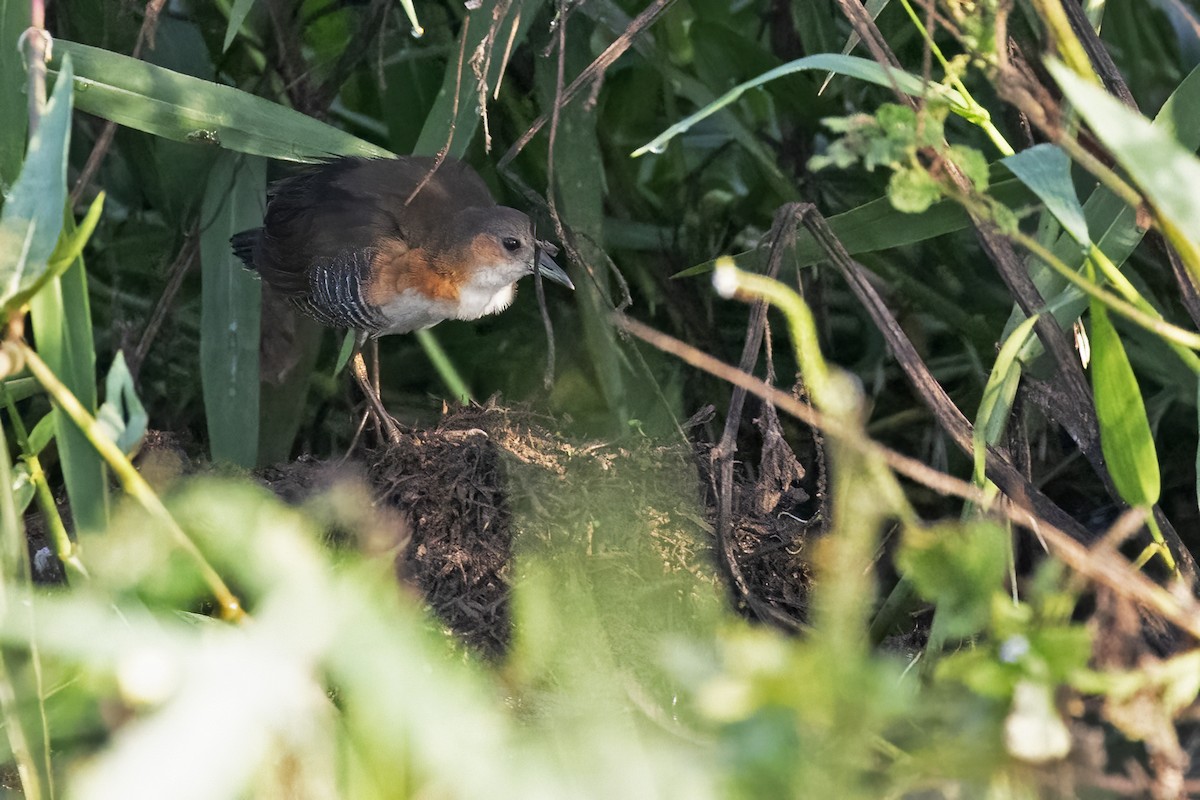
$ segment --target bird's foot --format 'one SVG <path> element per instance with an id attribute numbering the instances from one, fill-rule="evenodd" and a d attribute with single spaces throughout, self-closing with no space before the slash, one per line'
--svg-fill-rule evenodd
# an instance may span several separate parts
<path id="1" fill-rule="evenodd" d="M 371 414 L 374 418 L 376 428 L 389 444 L 393 445 L 397 445 L 401 443 L 403 439 L 403 432 L 399 423 L 388 413 L 380 409 L 372 409 Z"/>

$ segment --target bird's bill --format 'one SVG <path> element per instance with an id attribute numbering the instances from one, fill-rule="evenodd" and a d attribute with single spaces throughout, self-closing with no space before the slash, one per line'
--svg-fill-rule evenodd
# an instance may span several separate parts
<path id="1" fill-rule="evenodd" d="M 537 254 L 537 270 L 544 278 L 563 285 L 569 289 L 574 290 L 575 288 L 567 273 L 557 264 L 545 250 L 539 247 Z"/>

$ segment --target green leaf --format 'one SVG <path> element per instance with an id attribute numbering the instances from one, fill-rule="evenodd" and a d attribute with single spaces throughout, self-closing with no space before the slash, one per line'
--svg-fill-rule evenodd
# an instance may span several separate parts
<path id="1" fill-rule="evenodd" d="M 118 351 L 107 376 L 105 399 L 97 414 L 97 420 L 110 438 L 127 455 L 132 454 L 137 450 L 147 430 L 148 416 L 137 394 L 132 377 L 125 362 L 123 352 Z"/>
<path id="2" fill-rule="evenodd" d="M 955 111 L 967 111 L 968 105 L 959 93 L 936 84 L 927 82 L 915 75 L 896 69 L 882 66 L 873 60 L 838 54 L 818 54 L 798 59 L 766 72 L 751 80 L 738 85 L 695 113 L 671 126 L 661 134 L 632 153 L 633 158 L 651 152 L 662 152 L 669 141 L 688 130 L 697 123 L 731 104 L 749 90 L 781 77 L 808 70 L 825 70 L 890 88 L 894 86 L 902 92 L 917 97 L 934 96 L 947 101 Z"/>
<path id="3" fill-rule="evenodd" d="M 1008 336 L 1000 350 L 985 387 L 973 430 L 974 481 L 978 485 L 983 485 L 986 479 L 985 464 L 987 444 L 994 444 L 1005 426 L 1018 385 L 1021 372 L 1021 365 L 1017 358 L 1026 341 L 1031 335 L 1039 315 L 1034 315 L 1026 320 Z"/>
<path id="4" fill-rule="evenodd" d="M 1108 470 L 1122 499 L 1134 506 L 1149 507 L 1158 501 L 1160 490 L 1160 475 L 1156 449 L 1141 392 L 1121 339 L 1109 319 L 1107 310 L 1099 301 L 1091 300 L 1092 328 L 1091 332 L 1092 352 L 1091 374 L 1100 431 L 1101 447 Z"/>
<path id="5" fill-rule="evenodd" d="M 13 465 L 11 469 L 11 492 L 16 514 L 23 514 L 35 496 L 35 486 L 31 478 L 28 467 L 23 461 Z"/>
<path id="6" fill-rule="evenodd" d="M 911 527 L 906 529 L 902 546 L 897 557 L 897 563 L 903 574 L 910 579 L 921 596 L 937 605 L 940 624 L 948 637 L 965 637 L 982 630 L 990 619 L 993 595 L 1001 589 L 1007 568 L 1008 539 L 1004 531 L 990 520 L 968 524 L 941 524 L 925 528 Z"/>
<path id="7" fill-rule="evenodd" d="M 221 52 L 226 52 L 229 48 L 254 4 L 254 0 L 234 0 L 230 12 Z"/>
<path id="8" fill-rule="evenodd" d="M 1033 191 L 1063 228 L 1083 247 L 1091 242 L 1084 210 L 1078 199 L 1071 177 L 1071 163 L 1069 157 L 1057 146 L 1050 144 L 1039 144 L 1015 155 L 1002 159 L 1001 163 Z"/>
<path id="9" fill-rule="evenodd" d="M 334 368 L 334 375 L 339 375 L 349 362 L 354 350 L 354 346 L 356 339 L 356 333 L 353 331 L 347 331 L 344 336 Z"/>
<path id="10" fill-rule="evenodd" d="M 209 177 L 203 203 L 200 248 L 202 272 L 202 307 L 200 353 L 205 412 L 213 460 L 234 463 L 249 469 L 256 465 L 259 421 L 259 344 L 261 284 L 234 256 L 228 242 L 235 233 L 261 225 L 265 201 L 266 163 L 263 159 L 224 154 L 217 161 Z"/>
<path id="11" fill-rule="evenodd" d="M 29 434 L 28 440 L 30 452 L 35 455 L 39 455 L 55 436 L 55 427 L 54 414 L 50 413 L 42 417 L 33 427 Z"/>
<path id="12" fill-rule="evenodd" d="M 586 262 L 601 264 L 605 256 L 596 245 L 603 235 L 604 168 L 595 116 L 580 103 L 572 103 L 562 110 L 554 151 L 556 191 L 559 198 L 558 209 L 566 226 L 579 234 L 579 246 Z M 573 302 L 578 304 L 585 344 L 603 397 L 613 423 L 622 427 L 629 420 L 637 389 L 653 383 L 655 377 L 648 375 L 634 387 L 629 380 L 628 365 L 610 319 L 614 293 L 611 277 L 605 270 L 597 270 L 595 280 L 581 280 Z M 587 31 L 581 23 L 568 30 L 565 67 L 569 75 L 584 70 L 590 58 L 586 51 Z M 543 107 L 550 107 L 554 100 L 555 70 L 549 60 L 538 62 L 537 78 Z"/>
<path id="13" fill-rule="evenodd" d="M 942 197 L 941 190 L 936 180 L 924 168 L 907 166 L 895 170 L 888 183 L 888 196 L 893 206 L 898 210 L 905 213 L 920 213 L 925 211 Z"/>
<path id="14" fill-rule="evenodd" d="M 1102 89 L 1087 82 L 1060 63 L 1050 60 L 1046 65 L 1064 93 L 1119 164 L 1126 170 L 1158 212 L 1171 221 L 1193 247 L 1200 248 L 1200 197 L 1195 190 L 1200 184 L 1200 161 L 1174 137 L 1127 107 Z"/>
<path id="15" fill-rule="evenodd" d="M 28 377 L 23 378 L 13 378 L 3 381 L 3 390 L 8 392 L 14 402 L 18 402 L 22 400 L 40 393 L 41 387 L 34 378 Z"/>
<path id="16" fill-rule="evenodd" d="M 30 301 L 30 315 L 39 354 L 51 369 L 75 396 L 87 412 L 94 415 L 97 405 L 95 353 L 85 263 L 78 256 L 62 275 L 51 279 Z M 53 413 L 55 438 L 62 465 L 65 484 L 77 530 L 99 532 L 107 527 L 109 505 L 107 472 L 103 461 L 86 437 L 62 410 L 56 408 Z M 73 218 L 67 213 L 64 222 L 64 238 L 71 239 L 76 229 Z"/>
<path id="17" fill-rule="evenodd" d="M 0 313 L 27 302 L 31 290 L 43 277 L 63 224 L 63 210 L 66 203 L 66 176 L 72 101 L 72 88 L 69 79 L 56 88 L 30 144 L 25 163 L 0 215 Z M 64 74 L 71 76 L 71 63 L 68 57 L 63 64 Z"/>
<path id="18" fill-rule="evenodd" d="M 1092 241 L 1118 267 L 1124 264 L 1142 239 L 1145 231 L 1137 225 L 1137 212 L 1128 206 L 1107 188 L 1100 184 L 1091 192 L 1083 206 Z M 1155 117 L 1153 127 L 1167 136 L 1176 138 L 1187 149 L 1200 148 L 1200 66 L 1196 66 L 1175 89 Z M 1081 315 L 1088 304 L 1086 296 L 1046 266 L 1035 261 L 1031 271 L 1035 283 L 1061 325 L 1068 326 Z M 1055 244 L 1054 253 L 1070 266 L 1078 268 L 1085 261 L 1078 242 L 1070 233 L 1064 233 Z M 1035 338 L 1030 341 L 1022 358 L 1029 364 L 1041 351 L 1041 341 Z M 1025 318 L 1020 309 L 1015 308 L 1005 328 L 1011 330 Z"/>
<path id="19" fill-rule="evenodd" d="M 961 145 L 951 145 L 946 152 L 947 158 L 961 169 L 965 176 L 970 180 L 975 191 L 983 192 L 987 190 L 989 179 L 989 167 L 985 156 L 977 149 Z"/>
<path id="20" fill-rule="evenodd" d="M 392 153 L 299 112 L 228 86 L 199 79 L 111 52 L 59 39 L 55 45 L 51 71 L 56 74 L 61 68 L 61 60 L 69 54 L 75 61 L 76 105 L 81 110 L 148 133 L 173 140 L 220 147 L 234 151 L 292 161 L 314 161 L 337 154 L 390 158 Z"/>
<path id="21" fill-rule="evenodd" d="M 50 281 L 61 276 L 80 257 L 85 246 L 99 221 L 104 204 L 105 194 L 101 191 L 94 200 L 79 228 L 69 233 L 65 229 L 59 238 L 54 250 L 50 257 L 47 269 L 28 286 L 17 293 L 4 304 L 8 308 L 17 308 L 26 303 Z"/>
<path id="22" fill-rule="evenodd" d="M 886 250 L 923 241 L 966 228 L 971 223 L 967 214 L 957 202 L 946 200 L 936 203 L 920 214 L 909 214 L 896 210 L 888 197 L 883 197 L 827 219 L 831 228 L 851 255 Z M 1018 206 L 1032 202 L 1035 198 L 1019 180 L 1011 178 L 991 186 L 990 194 L 1008 206 Z M 797 267 L 803 267 L 822 261 L 827 256 L 807 230 L 800 230 L 797 234 L 794 259 Z M 715 259 L 676 273 L 673 278 L 689 277 L 712 272 Z M 756 256 L 756 250 L 749 250 L 733 256 L 741 263 Z"/>

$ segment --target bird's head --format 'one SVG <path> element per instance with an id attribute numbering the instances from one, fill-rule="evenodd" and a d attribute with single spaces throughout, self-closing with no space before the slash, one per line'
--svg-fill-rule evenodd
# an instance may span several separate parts
<path id="1" fill-rule="evenodd" d="M 553 259 L 546 246 L 535 238 L 531 221 L 527 215 L 515 209 L 499 206 L 466 208 L 458 213 L 450 229 L 454 231 L 465 251 L 466 261 L 469 266 L 467 281 L 481 287 L 507 287 L 525 276 L 538 272 L 545 278 L 573 290 L 574 286 L 567 274 Z"/>

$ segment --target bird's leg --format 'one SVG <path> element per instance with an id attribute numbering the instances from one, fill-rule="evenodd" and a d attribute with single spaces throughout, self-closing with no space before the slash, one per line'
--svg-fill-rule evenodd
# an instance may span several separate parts
<path id="1" fill-rule="evenodd" d="M 368 402 L 372 414 L 375 418 L 377 427 L 391 444 L 399 444 L 402 439 L 400 427 L 383 406 L 378 388 L 369 379 L 360 341 L 351 362 L 353 373 Z"/>

